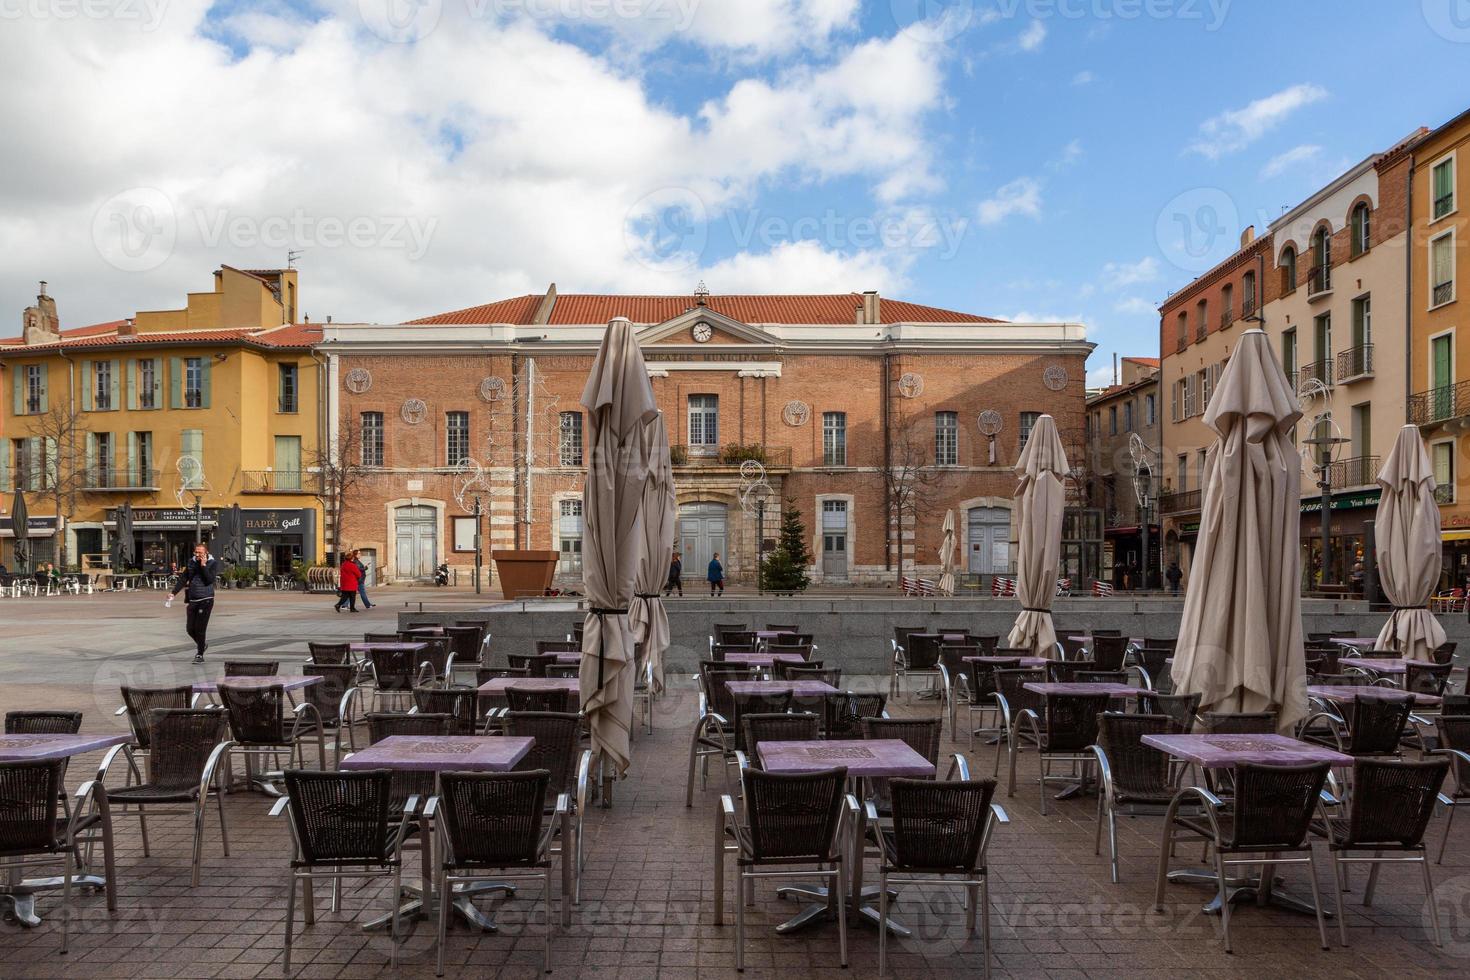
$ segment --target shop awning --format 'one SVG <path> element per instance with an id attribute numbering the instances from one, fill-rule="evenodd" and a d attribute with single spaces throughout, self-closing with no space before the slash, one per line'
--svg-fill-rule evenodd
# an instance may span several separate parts
<path id="1" fill-rule="evenodd" d="M 1442 541 L 1451 541 L 1470 540 L 1470 528 L 1464 529 L 1442 529 Z"/>
<path id="2" fill-rule="evenodd" d="M 1124 536 L 1141 534 L 1141 525 L 1133 525 L 1131 526 L 1115 526 L 1104 528 L 1104 537 L 1117 536 Z M 1149 534 L 1159 534 L 1159 529 L 1158 525 L 1149 525 Z"/>

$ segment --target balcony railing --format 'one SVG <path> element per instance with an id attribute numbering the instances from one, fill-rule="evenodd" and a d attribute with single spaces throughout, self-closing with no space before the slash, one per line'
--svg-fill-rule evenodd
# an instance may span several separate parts
<path id="1" fill-rule="evenodd" d="M 157 490 L 160 486 L 158 470 L 103 467 L 91 467 L 84 472 L 84 489 L 88 491 L 114 491 Z"/>
<path id="2" fill-rule="evenodd" d="M 1451 280 L 1446 282 L 1438 284 L 1433 287 L 1431 306 L 1438 306 L 1448 302 L 1453 298 L 1454 290 L 1454 282 Z"/>
<path id="3" fill-rule="evenodd" d="M 1298 375 L 1298 385 L 1304 385 L 1311 381 L 1319 381 L 1325 385 L 1332 386 L 1334 376 L 1334 362 L 1329 358 L 1301 365 Z"/>
<path id="4" fill-rule="evenodd" d="M 1331 279 L 1331 267 L 1327 265 L 1320 265 L 1310 268 L 1308 282 L 1308 291 L 1309 297 L 1328 291 L 1332 288 Z"/>
<path id="5" fill-rule="evenodd" d="M 1445 505 L 1454 503 L 1455 493 L 1455 489 L 1453 484 L 1447 484 L 1443 485 L 1437 485 L 1434 491 L 1434 499 L 1437 504 Z"/>
<path id="6" fill-rule="evenodd" d="M 1234 309 L 1228 308 L 1221 311 L 1220 322 L 1221 329 L 1227 328 L 1236 320 Z"/>
<path id="7" fill-rule="evenodd" d="M 1372 377 L 1374 371 L 1373 362 L 1373 345 L 1369 344 L 1348 349 L 1337 356 L 1336 374 L 1339 381 L 1344 382 Z"/>
<path id="8" fill-rule="evenodd" d="M 1344 488 L 1371 485 L 1376 481 L 1380 464 L 1380 458 L 1376 456 L 1359 456 L 1334 462 L 1331 467 L 1331 482 L 1333 487 L 1340 489 Z"/>
<path id="9" fill-rule="evenodd" d="M 1256 308 L 1256 299 L 1252 296 L 1248 294 L 1242 298 L 1241 318 L 1248 320 L 1255 314 Z"/>
<path id="10" fill-rule="evenodd" d="M 1433 215 L 1436 220 L 1451 211 L 1453 207 L 1453 192 L 1451 192 L 1433 199 Z"/>
<path id="11" fill-rule="evenodd" d="M 770 469 L 789 469 L 792 464 L 792 451 L 790 447 L 773 447 L 756 444 L 746 445 L 730 444 L 723 446 L 702 446 L 674 445 L 670 447 L 671 462 L 674 467 L 737 467 L 747 460 L 753 460 Z"/>
<path id="12" fill-rule="evenodd" d="M 254 494 L 283 493 L 299 493 L 308 488 L 311 474 L 300 471 L 275 470 L 242 472 L 242 492 Z"/>
<path id="13" fill-rule="evenodd" d="M 1207 338 L 1208 328 L 1208 324 L 1206 318 L 1200 317 L 1196 323 L 1195 334 L 1196 341 L 1203 341 Z"/>
<path id="14" fill-rule="evenodd" d="M 1201 491 L 1197 489 L 1187 491 L 1167 492 L 1160 495 L 1159 500 L 1159 508 L 1161 513 L 1170 514 L 1199 510 L 1201 506 Z"/>
<path id="15" fill-rule="evenodd" d="M 1408 404 L 1408 417 L 1411 424 L 1423 426 L 1432 426 L 1454 419 L 1470 416 L 1470 380 L 1432 389 L 1411 395 Z"/>

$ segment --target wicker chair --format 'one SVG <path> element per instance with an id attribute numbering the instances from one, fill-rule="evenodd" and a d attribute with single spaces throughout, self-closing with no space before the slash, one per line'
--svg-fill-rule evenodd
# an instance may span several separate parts
<path id="1" fill-rule="evenodd" d="M 385 700 L 394 706 L 407 705 L 418 677 L 418 666 L 413 651 L 401 649 L 379 647 L 368 650 L 369 673 L 374 711 L 381 711 Z"/>
<path id="2" fill-rule="evenodd" d="M 789 712 L 793 698 L 790 691 L 779 692 L 743 694 L 734 697 L 730 719 L 733 725 L 735 747 L 742 747 L 746 744 L 745 719 L 752 715 L 776 714 Z"/>
<path id="3" fill-rule="evenodd" d="M 1143 648 L 1166 649 L 1171 653 L 1177 648 L 1177 637 L 1144 637 Z"/>
<path id="4" fill-rule="evenodd" d="M 456 668 L 465 668 L 472 667 L 478 663 L 481 654 L 483 633 L 479 625 L 451 625 L 444 627 L 444 637 L 448 643 L 452 661 Z"/>
<path id="5" fill-rule="evenodd" d="M 545 675 L 547 678 L 558 679 L 579 678 L 581 669 L 580 664 L 563 664 L 560 663 L 547 666 Z"/>
<path id="6" fill-rule="evenodd" d="M 480 722 L 478 711 L 479 694 L 475 688 L 463 687 L 448 688 L 434 687 L 417 687 L 412 691 L 417 712 L 427 714 L 447 714 L 453 718 L 452 730 L 455 735 L 478 735 Z"/>
<path id="7" fill-rule="evenodd" d="M 712 627 L 713 631 L 713 643 L 726 643 L 725 636 L 732 633 L 747 633 L 751 631 L 749 625 L 744 623 L 714 623 Z"/>
<path id="8" fill-rule="evenodd" d="M 1028 708 L 1018 713 L 1013 723 L 1009 743 L 1010 772 L 1007 795 L 1014 796 L 1016 761 L 1020 751 L 1020 732 L 1023 725 L 1031 728 L 1030 736 L 1040 753 L 1040 808 L 1042 817 L 1047 814 L 1046 803 L 1050 764 L 1057 761 L 1080 764 L 1082 782 L 1085 787 L 1089 766 L 1095 759 L 1090 747 L 1097 741 L 1098 716 L 1106 711 L 1110 696 L 1105 694 L 1063 695 L 1044 695 L 1044 707 L 1041 712 Z"/>
<path id="9" fill-rule="evenodd" d="M 293 853 L 289 863 L 284 948 L 284 971 L 290 974 L 297 884 L 302 886 L 304 923 L 310 927 L 315 921 L 313 882 L 318 876 L 333 881 L 334 909 L 342 879 L 391 879 L 393 886 L 388 896 L 391 903 L 390 964 L 396 968 L 399 939 L 399 899 L 402 883 L 402 848 L 417 814 L 418 798 L 409 801 L 395 818 L 391 811 L 391 774 L 384 770 L 349 772 L 312 772 L 291 770 L 285 776 L 286 796 L 276 802 L 271 815 L 288 814 Z"/>
<path id="10" fill-rule="evenodd" d="M 819 681 L 835 688 L 842 689 L 842 672 L 840 668 L 825 668 L 820 662 L 807 665 L 781 661 L 776 661 L 773 666 L 778 679 L 794 681 Z"/>
<path id="11" fill-rule="evenodd" d="M 749 647 L 758 647 L 758 639 L 754 630 L 734 630 L 721 632 L 717 637 L 717 642 L 730 646 Z"/>
<path id="12" fill-rule="evenodd" d="M 80 730 L 83 717 L 82 712 L 43 710 L 7 711 L 4 717 L 4 733 L 8 735 L 47 734 L 77 734 Z"/>
<path id="13" fill-rule="evenodd" d="M 279 672 L 279 661 L 237 661 L 226 660 L 223 664 L 225 677 L 249 677 L 276 676 Z"/>
<path id="14" fill-rule="evenodd" d="M 571 835 L 567 796 L 560 794 L 550 824 L 542 807 L 551 775 L 545 770 L 497 773 L 462 772 L 442 774 L 439 796 L 427 805 L 434 817 L 441 854 L 439 884 L 436 976 L 444 975 L 444 955 L 449 912 L 456 886 L 487 882 L 541 881 L 545 922 L 544 970 L 551 972 L 552 892 L 551 843 L 558 830 L 566 841 Z M 571 864 L 562 856 L 562 926 L 570 926 L 570 908 L 564 899 L 572 891 Z"/>
<path id="15" fill-rule="evenodd" d="M 791 713 L 787 712 L 749 713 L 742 716 L 743 739 L 740 744 L 751 765 L 761 768 L 761 762 L 757 747 L 760 742 L 783 741 L 814 741 L 821 738 L 820 729 L 821 720 L 818 715 L 808 712 Z"/>
<path id="16" fill-rule="evenodd" d="M 504 720 L 506 736 L 534 738 L 532 748 L 516 769 L 524 771 L 545 770 L 550 774 L 544 805 L 548 814 L 554 813 L 559 796 L 567 797 L 573 828 L 573 837 L 562 838 L 561 852 L 570 849 L 574 856 L 572 863 L 576 880 L 572 900 L 579 904 L 581 878 L 585 860 L 583 848 L 583 818 L 588 808 L 591 785 L 591 750 L 581 748 L 582 718 L 574 713 L 528 712 L 509 712 Z"/>
<path id="17" fill-rule="evenodd" d="M 776 774 L 745 768 L 740 772 L 746 811 L 743 822 L 738 816 L 732 796 L 722 795 L 715 838 L 714 924 L 723 925 L 725 855 L 733 850 L 737 858 L 735 959 L 738 972 L 744 970 L 745 896 L 753 897 L 755 881 L 762 878 L 825 878 L 836 903 L 841 967 L 848 965 L 846 900 L 847 872 L 844 850 L 848 807 L 843 797 L 847 770 L 839 768 L 807 774 Z M 727 835 L 734 840 L 727 848 Z"/>
<path id="18" fill-rule="evenodd" d="M 1272 711 L 1262 712 L 1207 712 L 1199 713 L 1199 725 L 1200 733 L 1213 735 L 1228 734 L 1275 734 L 1277 730 L 1277 713 Z"/>
<path id="19" fill-rule="evenodd" d="M 1052 660 L 1047 662 L 1046 668 L 1050 681 L 1058 683 L 1071 683 L 1076 682 L 1078 672 L 1093 672 L 1098 670 L 1096 662 L 1092 660 Z"/>
<path id="20" fill-rule="evenodd" d="M 1084 670 L 1073 672 L 1072 679 L 1077 683 L 1107 683 L 1127 685 L 1130 674 L 1124 670 L 1111 671 L 1101 670 L 1090 671 Z"/>
<path id="21" fill-rule="evenodd" d="M 1334 703 L 1332 711 L 1318 712 L 1301 723 L 1302 737 L 1334 747 L 1337 751 L 1359 758 L 1365 758 L 1402 755 L 1400 743 L 1406 731 L 1413 707 L 1414 698 L 1406 693 L 1399 696 L 1365 698 L 1355 695 L 1353 700 Z M 1316 735 L 1313 730 L 1313 723 L 1324 721 L 1328 727 L 1328 735 Z"/>
<path id="22" fill-rule="evenodd" d="M 891 641 L 890 698 L 896 698 L 897 672 L 906 664 L 909 653 L 910 636 L 916 633 L 928 633 L 928 626 L 912 626 L 910 627 L 895 627 Z"/>
<path id="23" fill-rule="evenodd" d="M 1000 641 L 999 635 L 980 635 L 972 633 L 969 635 L 968 644 L 979 646 L 982 655 L 989 656 L 993 654 Z"/>
<path id="24" fill-rule="evenodd" d="M 892 819 L 877 832 L 881 857 L 878 893 L 879 977 L 886 974 L 887 928 L 890 885 L 945 881 L 966 888 L 966 932 L 973 936 L 978 909 L 984 955 L 984 977 L 989 978 L 991 964 L 989 877 L 987 861 L 988 846 L 995 826 L 1010 823 L 1005 811 L 993 801 L 996 780 L 935 781 L 895 778 L 889 784 L 892 802 Z M 868 821 L 875 822 L 877 816 L 869 803 Z"/>
<path id="25" fill-rule="evenodd" d="M 1045 682 L 1048 677 L 1044 668 L 1031 669 L 1017 668 L 995 670 L 996 691 L 993 696 L 998 708 L 1002 728 L 996 749 L 993 776 L 998 776 L 1003 747 L 1009 745 L 1017 736 L 1015 723 L 1020 711 L 1027 710 L 1038 713 L 1045 709 L 1043 696 L 1025 690 L 1024 685 L 1035 682 Z"/>
<path id="26" fill-rule="evenodd" d="M 218 761 L 229 751 L 229 743 L 224 740 L 227 714 L 217 709 L 154 709 L 149 713 L 147 779 L 139 784 L 108 791 L 110 806 L 123 808 L 117 814 L 124 817 L 135 811 L 139 821 L 144 857 L 150 856 L 146 820 L 148 816 L 188 814 L 194 817 L 191 886 L 199 886 L 205 808 L 211 790 L 216 793 L 224 857 L 229 855 L 226 821 L 220 793 Z M 109 752 L 99 770 L 99 778 L 107 771 L 120 746 Z M 150 809 L 182 803 L 182 809 Z"/>
<path id="27" fill-rule="evenodd" d="M 1443 946 L 1427 852 L 1423 839 L 1451 761 L 1448 757 L 1432 757 L 1417 761 L 1361 759 L 1354 762 L 1352 787 L 1345 814 L 1336 814 L 1323 807 L 1324 834 L 1332 861 L 1338 899 L 1337 915 L 1342 946 L 1348 946 L 1341 895 L 1346 889 L 1346 864 L 1371 864 L 1371 869 L 1363 895 L 1363 906 L 1371 906 L 1379 868 L 1384 864 L 1420 863 L 1435 944 Z"/>
<path id="28" fill-rule="evenodd" d="M 896 660 L 890 678 L 890 700 L 899 696 L 904 678 L 927 677 L 931 684 L 940 679 L 940 642 L 936 635 L 914 634 L 907 637 L 908 645 L 904 648 L 902 661 Z M 932 690 L 918 692 L 918 697 L 939 696 L 940 691 Z"/>
<path id="29" fill-rule="evenodd" d="M 556 656 L 553 652 L 549 654 L 507 654 L 507 661 L 510 669 L 525 669 L 530 677 L 537 678 L 546 678 L 546 669 L 557 662 Z"/>
<path id="30" fill-rule="evenodd" d="M 1449 755 L 1454 761 L 1454 788 L 1448 792 L 1441 792 L 1439 799 L 1449 810 L 1437 858 L 1441 863 L 1457 807 L 1470 804 L 1470 715 L 1442 715 L 1434 720 L 1438 737 L 1438 752 Z"/>
<path id="31" fill-rule="evenodd" d="M 1094 632 L 1089 656 L 1097 665 L 1096 669 L 1106 671 L 1122 671 L 1128 653 L 1129 638 L 1119 635 L 1105 635 Z"/>
<path id="32" fill-rule="evenodd" d="M 326 757 L 323 722 L 311 702 L 303 702 L 292 709 L 293 718 L 288 730 L 285 717 L 286 693 L 283 685 L 243 688 L 221 683 L 218 692 L 230 725 L 231 737 L 223 761 L 226 783 L 231 777 L 233 756 L 238 753 L 245 758 L 247 783 L 269 784 L 283 774 L 256 770 L 255 762 L 278 757 L 283 750 L 287 753 L 287 768 L 306 768 L 304 743 L 313 737 L 316 743 L 319 769 L 326 770 Z"/>
<path id="33" fill-rule="evenodd" d="M 1172 689 L 1172 678 L 1170 664 L 1166 662 L 1173 657 L 1174 652 L 1172 648 L 1146 646 L 1135 650 L 1133 668 L 1139 671 L 1146 688 L 1168 694 Z"/>
<path id="34" fill-rule="evenodd" d="M 1156 881 L 1155 909 L 1162 912 L 1169 859 L 1180 834 L 1201 839 L 1214 848 L 1215 871 L 1218 881 L 1225 952 L 1231 952 L 1230 924 L 1232 904 L 1229 897 L 1227 868 L 1260 866 L 1263 875 L 1269 873 L 1268 865 L 1307 864 L 1322 948 L 1328 947 L 1314 854 L 1307 836 L 1329 769 L 1328 763 L 1299 766 L 1269 766 L 1241 765 L 1232 770 L 1235 795 L 1229 810 L 1217 796 L 1202 787 L 1189 787 L 1178 793 L 1168 807 Z M 1180 807 L 1197 805 L 1203 809 L 1203 818 L 1180 813 Z"/>
<path id="35" fill-rule="evenodd" d="M 568 653 L 573 652 L 580 653 L 582 648 L 579 642 L 572 640 L 536 640 L 535 645 L 536 656 L 543 656 L 547 654 Z"/>
<path id="36" fill-rule="evenodd" d="M 86 872 L 80 856 L 100 840 L 104 856 L 106 904 L 109 916 L 116 912 L 116 878 L 112 829 L 107 793 L 100 779 L 86 782 L 76 791 L 74 804 L 64 816 L 59 810 L 65 791 L 66 758 L 36 762 L 0 764 L 0 854 L 4 854 L 4 868 L 18 880 L 21 868 L 61 864 L 62 868 L 62 897 L 61 954 L 69 952 L 72 889 L 75 877 Z M 40 921 L 18 895 L 12 898 L 17 920 L 26 926 L 38 926 Z"/>
<path id="37" fill-rule="evenodd" d="M 1456 646 L 1456 641 L 1449 641 L 1437 647 L 1432 653 L 1433 660 L 1437 663 L 1444 664 L 1453 662 Z"/>
<path id="38" fill-rule="evenodd" d="M 364 642 L 370 644 L 396 644 L 404 642 L 400 633 L 396 632 L 390 633 L 374 633 L 370 632 L 364 634 Z"/>
<path id="39" fill-rule="evenodd" d="M 940 647 L 940 669 L 945 709 L 948 715 L 951 731 L 955 729 L 958 703 L 974 704 L 974 669 L 972 664 L 965 661 L 965 657 L 981 656 L 980 647 L 972 643 L 959 644 L 943 643 Z"/>
<path id="40" fill-rule="evenodd" d="M 1119 811 L 1131 816 L 1162 813 L 1174 797 L 1175 790 L 1171 779 L 1169 755 L 1142 743 L 1143 735 L 1179 732 L 1176 719 L 1164 714 L 1130 714 L 1107 712 L 1100 717 L 1097 742 L 1092 748 L 1097 760 L 1102 790 L 1099 795 L 1094 854 L 1100 853 L 1103 825 L 1106 818 L 1110 851 L 1111 880 L 1115 885 L 1120 881 L 1116 817 Z"/>
<path id="41" fill-rule="evenodd" d="M 1428 663 L 1408 662 L 1404 679 L 1404 690 L 1418 694 L 1425 694 L 1441 697 L 1446 693 L 1450 676 L 1454 669 L 1453 663 Z"/>
<path id="42" fill-rule="evenodd" d="M 829 740 L 848 740 L 861 738 L 861 723 L 864 718 L 886 717 L 886 696 L 882 694 L 859 694 L 851 692 L 829 693 L 823 703 L 823 737 Z"/>
<path id="43" fill-rule="evenodd" d="M 692 807 L 696 767 L 701 769 L 701 788 L 707 785 L 709 758 L 718 756 L 726 769 L 735 762 L 735 753 L 738 747 L 734 725 L 735 701 L 727 686 L 727 682 L 749 680 L 753 675 L 751 670 L 728 668 L 720 670 L 702 670 L 698 677 L 700 690 L 697 721 L 691 738 L 686 789 L 686 806 Z M 726 770 L 725 782 L 728 789 L 729 779 Z"/>
<path id="44" fill-rule="evenodd" d="M 1152 715 L 1166 715 L 1175 723 L 1177 733 L 1188 734 L 1193 731 L 1202 699 L 1202 694 L 1162 694 L 1145 690 L 1138 695 L 1138 709 L 1141 714 Z"/>
<path id="45" fill-rule="evenodd" d="M 863 718 L 860 723 L 863 739 L 901 740 L 936 768 L 937 772 L 942 731 L 942 718 Z M 888 779 L 872 779 L 869 797 L 879 815 L 887 816 L 891 809 Z"/>
<path id="46" fill-rule="evenodd" d="M 538 689 L 511 685 L 506 690 L 506 700 L 510 711 L 528 711 L 566 713 L 572 709 L 572 692 L 565 689 Z"/>
<path id="47" fill-rule="evenodd" d="M 1058 630 L 1058 641 L 1063 659 L 1068 660 L 1083 659 L 1088 653 L 1088 640 L 1078 634 L 1068 633 Z"/>
<path id="48" fill-rule="evenodd" d="M 777 624 L 767 623 L 765 626 L 765 631 L 770 632 L 797 634 L 800 630 L 800 626 L 796 624 Z"/>
<path id="49" fill-rule="evenodd" d="M 347 643 L 330 643 L 308 642 L 309 659 L 312 664 L 321 665 L 339 665 L 351 663 L 351 645 Z"/>
<path id="50" fill-rule="evenodd" d="M 794 654 L 800 656 L 803 661 L 811 661 L 815 647 L 809 643 L 778 643 L 772 642 L 765 645 L 764 652 L 772 654 Z"/>
<path id="51" fill-rule="evenodd" d="M 132 736 L 131 741 L 125 750 L 128 767 L 127 780 L 142 782 L 142 777 L 138 768 L 138 758 L 146 756 L 150 749 L 149 715 L 155 709 L 181 709 L 190 707 L 198 700 L 190 684 L 181 686 L 152 688 L 121 686 L 123 705 L 114 712 L 116 716 L 126 715 Z"/>
<path id="52" fill-rule="evenodd" d="M 967 664 L 971 679 L 971 696 L 967 711 L 967 723 L 966 728 L 969 732 L 969 747 L 973 752 L 976 735 L 991 735 L 998 739 L 1004 737 L 1005 731 L 998 725 L 985 725 L 985 717 L 987 713 L 999 715 L 999 704 L 994 696 L 997 692 L 996 672 L 1000 670 L 1020 670 L 1020 658 L 1010 658 L 983 663 Z M 976 714 L 981 715 L 978 728 L 975 721 Z M 957 730 L 952 718 L 951 731 Z"/>
<path id="53" fill-rule="evenodd" d="M 317 716 L 312 720 L 319 723 L 325 732 L 333 733 L 334 759 L 342 758 L 342 734 L 347 733 L 350 751 L 355 751 L 355 740 L 352 729 L 354 718 L 352 711 L 359 690 L 356 685 L 357 669 L 349 663 L 340 665 L 309 663 L 301 668 L 304 675 L 319 675 L 324 679 L 303 689 L 304 702 L 314 707 Z"/>

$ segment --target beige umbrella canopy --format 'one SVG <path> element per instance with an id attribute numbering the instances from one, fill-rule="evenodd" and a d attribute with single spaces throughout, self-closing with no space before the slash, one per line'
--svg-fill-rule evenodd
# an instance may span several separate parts
<path id="1" fill-rule="evenodd" d="M 952 508 L 946 511 L 942 527 L 942 539 L 939 551 L 941 574 L 938 585 L 938 593 L 949 597 L 954 594 L 955 576 L 956 518 Z"/>
<path id="2" fill-rule="evenodd" d="M 1060 563 L 1060 542 L 1065 501 L 1063 480 L 1070 469 L 1053 418 L 1046 413 L 1035 423 L 1015 469 L 1022 480 L 1015 496 L 1019 499 L 1017 519 L 1019 539 L 1018 570 L 1018 593 L 1023 609 L 1010 632 L 1006 646 L 1027 649 L 1047 657 L 1055 651 L 1056 639 L 1050 610 L 1056 587 Z"/>
<path id="3" fill-rule="evenodd" d="M 634 638 L 626 615 L 634 594 L 643 534 L 641 515 L 645 483 L 650 469 L 644 428 L 658 413 L 642 355 L 628 319 L 618 317 L 609 323 L 580 401 L 588 414 L 588 466 L 584 496 L 584 535 L 583 578 L 589 609 L 584 625 L 580 685 L 581 699 L 590 732 L 592 751 L 621 775 L 627 771 L 632 714 Z"/>
<path id="4" fill-rule="evenodd" d="M 1244 331 L 1207 408 L 1204 423 L 1218 434 L 1206 458 L 1200 530 L 1190 574 L 1172 671 L 1176 693 L 1201 693 L 1203 710 L 1230 712 L 1278 711 L 1278 730 L 1288 733 L 1307 711 L 1300 604 L 1299 501 L 1301 459 L 1289 436 L 1300 415 L 1297 400 L 1261 329 Z"/>
<path id="5" fill-rule="evenodd" d="M 1446 632 L 1426 606 L 1441 574 L 1441 542 L 1440 513 L 1435 498 L 1435 481 L 1430 459 L 1417 426 L 1403 425 L 1378 477 L 1381 493 L 1375 524 L 1379 578 L 1394 611 L 1377 638 L 1376 648 L 1397 650 L 1406 659 L 1432 661 L 1432 652 L 1446 640 Z"/>
<path id="6" fill-rule="evenodd" d="M 629 624 L 636 641 L 642 645 L 644 656 L 652 666 L 652 687 L 655 694 L 664 688 L 663 656 L 670 643 L 670 632 L 666 610 L 661 600 L 661 590 L 668 577 L 675 533 L 676 501 L 667 432 L 663 417 L 660 413 L 643 428 L 643 457 L 652 461 L 643 487 L 640 550 L 634 600 L 629 612 Z"/>

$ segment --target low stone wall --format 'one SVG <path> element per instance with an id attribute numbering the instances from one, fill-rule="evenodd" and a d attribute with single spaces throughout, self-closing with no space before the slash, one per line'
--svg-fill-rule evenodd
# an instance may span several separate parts
<path id="1" fill-rule="evenodd" d="M 1015 599 L 858 597 L 760 599 L 743 597 L 711 600 L 690 598 L 667 602 L 673 642 L 665 663 L 670 670 L 693 671 L 708 652 L 708 638 L 716 623 L 745 623 L 756 629 L 768 623 L 797 624 L 814 635 L 819 659 L 850 674 L 887 674 L 894 628 L 915 626 L 962 627 L 981 634 L 1006 635 L 1020 610 Z M 504 603 L 474 611 L 440 611 L 399 614 L 399 626 L 427 623 L 486 622 L 493 637 L 491 648 L 497 654 L 534 652 L 534 640 L 566 637 L 581 616 L 573 602 L 528 600 Z M 1165 598 L 1058 598 L 1053 614 L 1060 631 L 1114 628 L 1134 636 L 1167 637 L 1176 636 L 1183 600 Z M 1375 635 L 1387 619 L 1388 612 L 1370 611 L 1365 601 L 1303 600 L 1303 619 L 1306 632 L 1351 630 L 1360 635 Z M 1470 622 L 1462 615 L 1440 616 L 1450 640 L 1459 642 L 1458 663 L 1470 650 Z"/>

